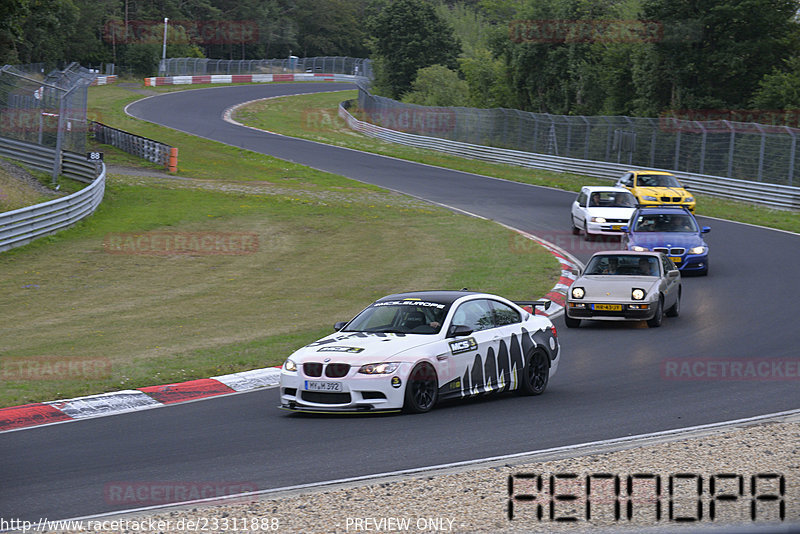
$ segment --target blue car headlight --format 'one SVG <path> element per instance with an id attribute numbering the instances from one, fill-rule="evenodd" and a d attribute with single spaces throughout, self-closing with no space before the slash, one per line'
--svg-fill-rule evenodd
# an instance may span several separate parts
<path id="1" fill-rule="evenodd" d="M 697 246 L 690 249 L 689 248 L 689 253 L 692 254 L 702 254 L 706 252 L 706 247 L 701 245 L 702 246 Z"/>

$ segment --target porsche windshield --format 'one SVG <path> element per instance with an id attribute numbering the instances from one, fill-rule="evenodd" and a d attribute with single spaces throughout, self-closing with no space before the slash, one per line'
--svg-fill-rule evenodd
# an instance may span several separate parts
<path id="1" fill-rule="evenodd" d="M 658 258 L 654 256 L 620 255 L 597 255 L 592 258 L 584 272 L 585 275 L 617 275 L 640 276 L 658 276 Z"/>
<path id="2" fill-rule="evenodd" d="M 449 308 L 449 304 L 416 300 L 402 300 L 398 301 L 384 301 L 375 303 L 363 311 L 341 331 L 356 332 L 398 333 L 421 334 L 436 334 L 441 330 L 442 324 Z"/>

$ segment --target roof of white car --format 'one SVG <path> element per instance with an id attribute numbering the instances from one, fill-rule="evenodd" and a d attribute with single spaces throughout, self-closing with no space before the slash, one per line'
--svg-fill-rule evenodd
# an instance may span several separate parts
<path id="1" fill-rule="evenodd" d="M 583 186 L 581 190 L 585 190 L 589 192 L 602 192 L 606 191 L 611 192 L 630 192 L 627 188 L 622 187 L 610 186 Z"/>

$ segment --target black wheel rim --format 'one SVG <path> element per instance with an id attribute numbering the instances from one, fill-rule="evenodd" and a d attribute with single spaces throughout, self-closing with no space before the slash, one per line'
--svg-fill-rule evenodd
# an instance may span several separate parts
<path id="1" fill-rule="evenodd" d="M 532 357 L 529 368 L 529 374 L 528 378 L 529 384 L 534 391 L 540 391 L 546 386 L 549 371 L 545 359 L 540 353 L 536 353 Z"/>
<path id="2" fill-rule="evenodd" d="M 432 407 L 435 399 L 436 387 L 436 382 L 430 370 L 426 368 L 421 368 L 416 370 L 411 378 L 412 400 L 418 409 L 426 410 Z"/>

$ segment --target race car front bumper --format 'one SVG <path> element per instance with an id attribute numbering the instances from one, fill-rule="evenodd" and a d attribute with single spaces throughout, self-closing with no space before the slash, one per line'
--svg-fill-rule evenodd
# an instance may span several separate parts
<path id="1" fill-rule="evenodd" d="M 314 378 L 307 377 L 298 372 L 282 371 L 280 383 L 281 408 L 294 411 L 326 413 L 363 412 L 376 412 L 399 411 L 403 408 L 405 392 L 405 375 L 402 367 L 391 375 L 364 375 L 352 374 L 340 379 Z"/>

